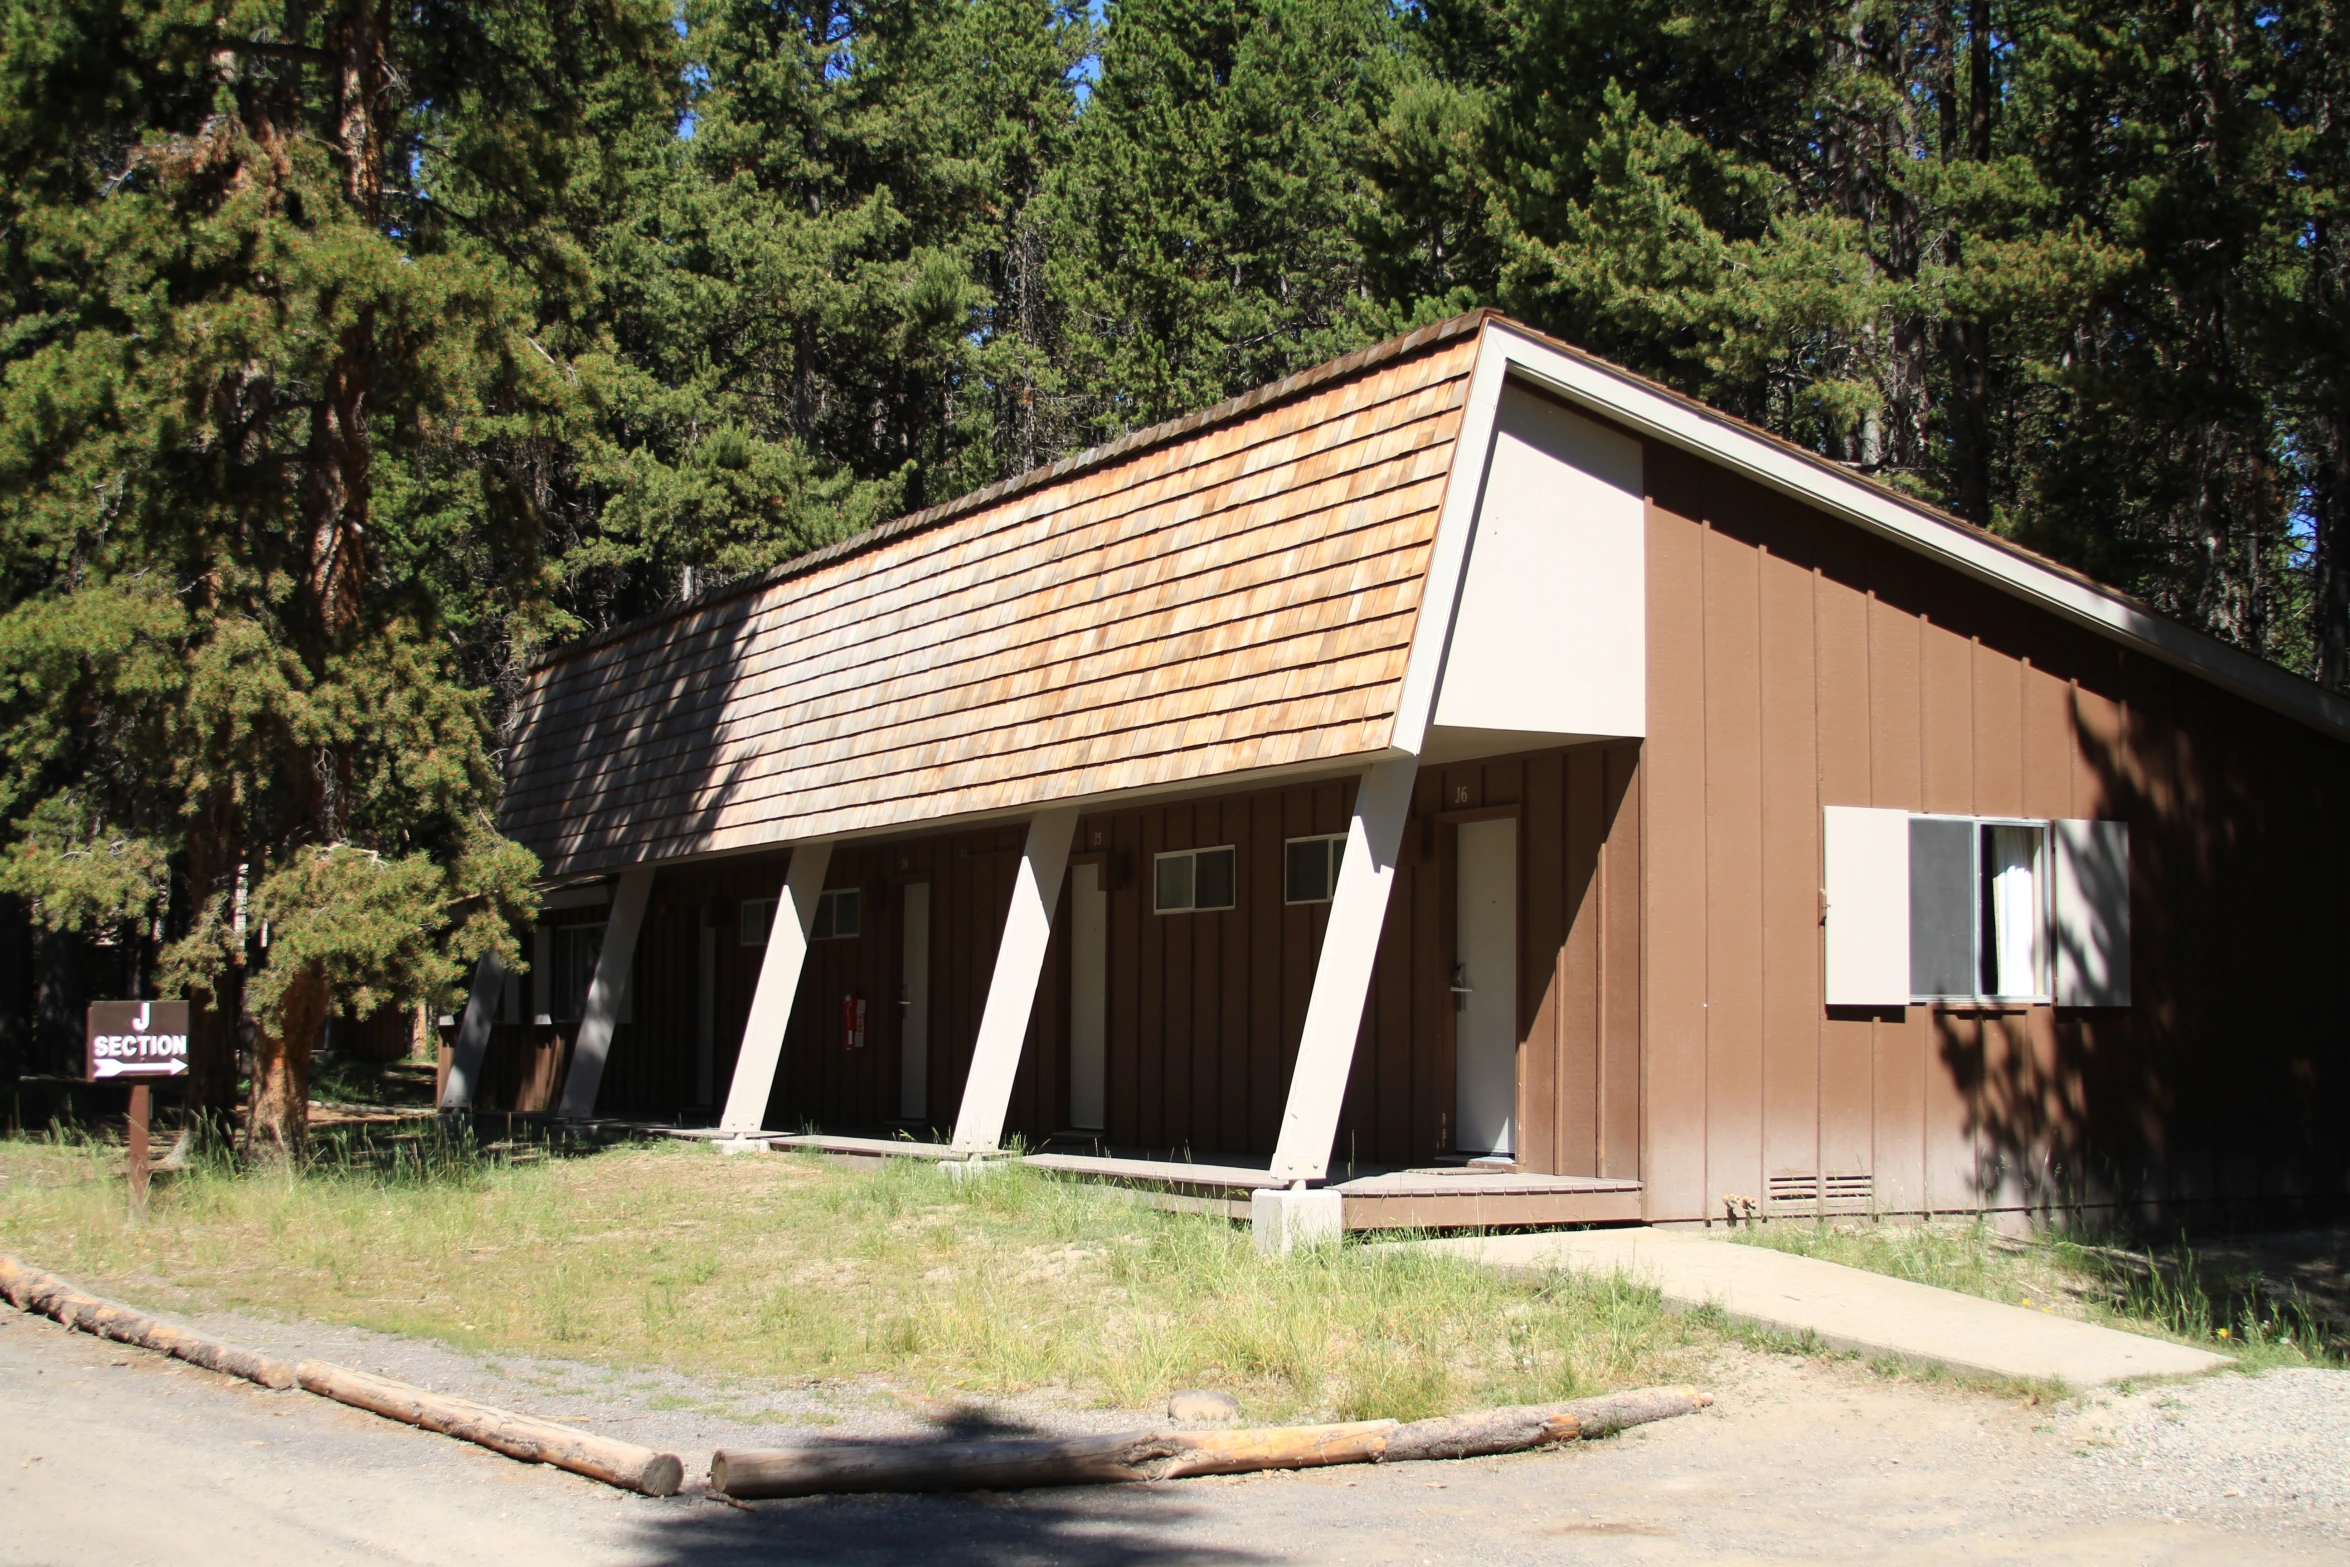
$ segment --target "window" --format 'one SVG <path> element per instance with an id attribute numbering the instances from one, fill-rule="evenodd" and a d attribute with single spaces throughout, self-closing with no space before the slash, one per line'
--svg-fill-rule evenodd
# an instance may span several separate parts
<path id="1" fill-rule="evenodd" d="M 740 945 L 748 947 L 765 945 L 769 937 L 778 900 L 772 898 L 744 900 L 741 905 L 739 937 Z"/>
<path id="2" fill-rule="evenodd" d="M 811 940 L 854 939 L 861 934 L 861 888 L 845 888 L 822 892 L 818 899 Z"/>
<path id="3" fill-rule="evenodd" d="M 819 896 L 811 940 L 848 939 L 861 935 L 861 888 L 844 888 L 822 892 Z M 776 898 L 746 900 L 741 904 L 740 941 L 743 946 L 764 946 L 770 938 L 778 904 Z"/>
<path id="4" fill-rule="evenodd" d="M 1164 853 L 1154 857 L 1154 912 L 1162 914 L 1229 909 L 1235 906 L 1236 850 L 1230 846 Z"/>
<path id="5" fill-rule="evenodd" d="M 2047 823 L 1918 816 L 1909 820 L 1910 989 L 1914 1000 L 2046 1000 L 2050 994 L 2046 959 L 2048 915 Z"/>
<path id="6" fill-rule="evenodd" d="M 1912 815 L 1897 809 L 1829 805 L 1824 812 L 1822 849 L 1823 998 L 1828 1006 L 1901 1007 L 1920 1001 L 2046 1001 L 2062 1007 L 2130 1006 L 2132 882 L 2127 822 L 2084 819 L 2041 821 Z"/>
<path id="7" fill-rule="evenodd" d="M 1288 839 L 1285 848 L 1285 902 L 1292 904 L 1327 902 L 1334 896 L 1347 837 L 1341 835 Z"/>

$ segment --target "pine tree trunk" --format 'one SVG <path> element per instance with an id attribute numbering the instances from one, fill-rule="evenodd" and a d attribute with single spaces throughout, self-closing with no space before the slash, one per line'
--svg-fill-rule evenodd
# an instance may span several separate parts
<path id="1" fill-rule="evenodd" d="M 330 641 L 348 629 L 356 617 L 365 573 L 365 530 L 369 511 L 372 449 L 369 425 L 376 382 L 376 345 L 372 310 L 363 310 L 343 338 L 313 411 L 308 470 L 311 510 L 308 583 L 324 635 Z M 338 73 L 337 139 L 344 166 L 347 195 L 362 219 L 372 226 L 381 224 L 383 201 L 383 135 L 377 122 L 389 78 L 387 14 L 372 0 L 344 0 L 327 32 Z"/>
<path id="2" fill-rule="evenodd" d="M 2317 481 L 2312 487 L 2311 507 L 2314 536 L 2314 635 L 2318 682 L 2331 690 L 2350 692 L 2350 416 L 2338 414 L 2310 422 L 2326 433 L 2325 449 L 2311 453 Z"/>
<path id="3" fill-rule="evenodd" d="M 313 1053 L 326 1022 L 331 995 L 323 972 L 317 965 L 309 965 L 291 979 L 274 1010 L 275 1016 L 264 1020 L 255 1037 L 253 1117 L 249 1140 L 257 1157 L 283 1158 L 300 1152 L 307 1142 L 307 1102 Z"/>
<path id="4" fill-rule="evenodd" d="M 187 998 L 193 1003 L 187 1104 L 192 1111 L 227 1121 L 236 1103 L 237 1052 L 243 1005 L 243 972 L 240 952 L 218 974 L 210 986 L 192 989 Z M 190 922 L 200 926 L 209 920 L 234 930 L 238 852 L 228 830 L 234 807 L 224 800 L 213 800 L 200 815 L 198 829 L 190 835 L 187 866 L 191 899 Z"/>

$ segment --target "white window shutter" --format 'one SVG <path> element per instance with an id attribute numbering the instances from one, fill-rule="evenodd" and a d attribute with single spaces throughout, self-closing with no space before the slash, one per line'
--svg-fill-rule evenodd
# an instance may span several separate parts
<path id="1" fill-rule="evenodd" d="M 1910 1000 L 1909 864 L 1909 815 L 1905 811 L 1850 807 L 1826 807 L 1824 814 L 1824 900 L 1825 1002 L 1831 1006 L 1905 1006 Z"/>
<path id="2" fill-rule="evenodd" d="M 2055 863 L 2053 910 L 2054 999 L 2057 1005 L 2107 1007 L 2131 1004 L 2129 827 L 2126 822 L 2071 819 L 2052 822 L 2051 837 Z"/>

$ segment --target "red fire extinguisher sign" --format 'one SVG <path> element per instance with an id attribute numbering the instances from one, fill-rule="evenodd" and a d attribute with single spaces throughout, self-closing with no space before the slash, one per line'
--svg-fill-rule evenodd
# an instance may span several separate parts
<path id="1" fill-rule="evenodd" d="M 866 1042 L 866 1000 L 853 994 L 844 994 L 842 998 L 842 1028 L 844 1049 L 855 1050 L 863 1048 Z"/>

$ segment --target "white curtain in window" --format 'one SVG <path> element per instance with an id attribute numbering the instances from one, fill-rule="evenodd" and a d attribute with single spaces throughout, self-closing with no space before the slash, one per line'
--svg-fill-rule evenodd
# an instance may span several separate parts
<path id="1" fill-rule="evenodd" d="M 2037 881 L 2042 829 L 2028 826 L 1995 826 L 1989 827 L 1985 870 L 1991 888 L 1992 993 L 2001 996 L 2025 996 L 2039 994 L 2041 907 Z"/>

